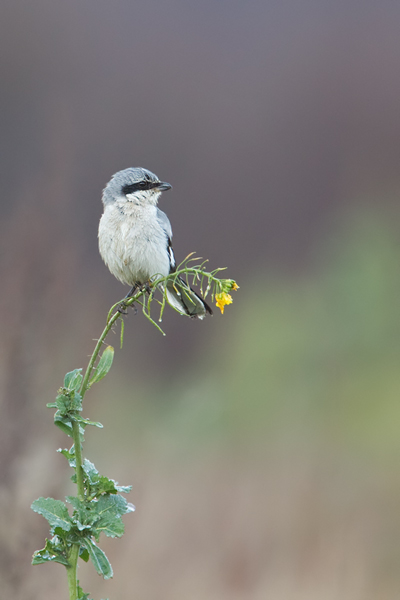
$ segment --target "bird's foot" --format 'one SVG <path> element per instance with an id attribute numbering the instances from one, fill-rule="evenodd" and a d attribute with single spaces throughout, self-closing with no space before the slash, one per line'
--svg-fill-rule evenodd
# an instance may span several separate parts
<path id="1" fill-rule="evenodd" d="M 127 299 L 133 296 L 137 289 L 141 287 L 139 283 L 136 282 L 132 287 L 128 293 L 125 297 L 125 299 Z"/>
<path id="2" fill-rule="evenodd" d="M 142 290 L 143 290 L 149 295 L 151 295 L 153 293 L 153 289 L 150 281 L 148 281 L 142 285 Z"/>
<path id="3" fill-rule="evenodd" d="M 118 306 L 117 310 L 120 314 L 125 315 L 129 314 L 128 313 L 126 309 L 127 309 L 127 307 L 125 303 L 123 302 Z"/>

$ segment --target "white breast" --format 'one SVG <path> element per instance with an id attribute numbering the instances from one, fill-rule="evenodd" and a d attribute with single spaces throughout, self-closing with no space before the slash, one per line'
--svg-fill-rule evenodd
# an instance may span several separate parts
<path id="1" fill-rule="evenodd" d="M 101 256 L 113 275 L 123 283 L 131 285 L 137 282 L 144 283 L 156 275 L 166 276 L 169 272 L 170 266 L 167 244 L 167 235 L 158 220 L 155 206 L 138 206 L 132 203 L 116 203 L 106 206 L 99 225 L 99 248 Z"/>

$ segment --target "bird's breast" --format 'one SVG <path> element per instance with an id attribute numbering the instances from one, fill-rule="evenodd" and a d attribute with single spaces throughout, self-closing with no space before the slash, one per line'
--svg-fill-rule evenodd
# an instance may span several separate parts
<path id="1" fill-rule="evenodd" d="M 155 206 L 141 207 L 127 203 L 121 205 L 115 204 L 106 206 L 105 210 L 101 218 L 99 228 L 99 246 L 100 254 L 114 276 L 122 282 L 131 285 L 137 282 L 143 283 L 157 275 L 166 276 L 169 272 L 169 258 L 167 248 L 167 234 L 158 221 L 156 215 L 156 210 Z"/>

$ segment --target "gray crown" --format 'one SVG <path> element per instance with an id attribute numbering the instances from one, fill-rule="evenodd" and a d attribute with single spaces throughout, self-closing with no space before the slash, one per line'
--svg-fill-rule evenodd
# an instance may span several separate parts
<path id="1" fill-rule="evenodd" d="M 137 183 L 143 180 L 147 180 L 155 183 L 159 182 L 159 178 L 153 173 L 146 169 L 139 167 L 125 169 L 114 174 L 106 186 L 103 191 L 102 200 L 104 205 L 114 202 L 123 195 L 122 190 L 123 187 Z"/>

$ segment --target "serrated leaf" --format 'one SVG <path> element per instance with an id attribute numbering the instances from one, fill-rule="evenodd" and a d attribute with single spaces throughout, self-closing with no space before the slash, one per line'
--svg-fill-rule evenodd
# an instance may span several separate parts
<path id="1" fill-rule="evenodd" d="M 113 575 L 113 571 L 110 562 L 105 554 L 91 539 L 87 538 L 83 538 L 81 543 L 86 548 L 93 563 L 95 567 L 97 572 L 105 578 L 103 579 L 110 579 Z"/>
<path id="2" fill-rule="evenodd" d="M 80 368 L 81 369 L 76 369 L 66 374 L 64 380 L 64 387 L 70 389 L 77 391 L 80 389 L 82 382 L 83 378 L 81 374 L 82 369 Z"/>
<path id="3" fill-rule="evenodd" d="M 119 495 L 109 495 L 107 494 L 100 497 L 97 503 L 96 507 L 96 511 L 99 516 L 103 517 L 107 514 L 119 517 L 125 514 L 130 511 L 127 500 L 123 497 Z"/>
<path id="4" fill-rule="evenodd" d="M 99 518 L 96 512 L 93 508 L 92 503 L 85 502 L 76 497 L 72 496 L 67 496 L 66 498 L 67 502 L 73 506 L 74 510 L 73 517 L 73 521 L 79 531 L 90 530 L 92 526 Z"/>
<path id="5" fill-rule="evenodd" d="M 69 566 L 68 560 L 64 556 L 60 555 L 53 555 L 46 552 L 43 549 L 42 551 L 38 551 L 34 553 L 31 564 L 34 565 L 43 564 L 47 562 L 56 562 L 65 566 Z"/>
<path id="6" fill-rule="evenodd" d="M 85 458 L 83 462 L 82 469 L 89 479 L 89 482 L 92 483 L 98 480 L 99 474 L 99 473 L 95 466 L 89 459 Z"/>
<path id="7" fill-rule="evenodd" d="M 77 600 L 90 600 L 89 597 L 90 593 L 84 593 L 83 590 L 80 585 L 80 583 L 78 580 L 77 585 Z"/>
<path id="8" fill-rule="evenodd" d="M 119 493 L 129 493 L 132 489 L 132 485 L 126 486 L 122 486 L 113 480 L 112 481 L 114 482 L 115 490 Z"/>
<path id="9" fill-rule="evenodd" d="M 32 510 L 43 516 L 49 523 L 52 528 L 59 527 L 65 531 L 70 531 L 72 524 L 67 508 L 64 502 L 50 498 L 41 497 L 33 502 L 31 506 Z"/>
<path id="10" fill-rule="evenodd" d="M 74 510 L 81 510 L 85 508 L 85 502 L 84 502 L 77 497 L 73 496 L 66 496 L 66 501 L 73 506 Z"/>
<path id="11" fill-rule="evenodd" d="M 82 426 L 86 426 L 89 425 L 94 426 L 99 428 L 103 428 L 103 425 L 99 422 L 95 422 L 88 419 L 84 418 L 79 415 L 74 415 L 74 420 L 80 423 L 82 423 Z"/>
<path id="12" fill-rule="evenodd" d="M 120 516 L 132 510 L 132 505 L 128 504 L 124 498 L 114 495 L 104 494 L 99 500 L 83 501 L 74 496 L 67 496 L 65 500 L 72 505 L 74 509 L 72 520 L 79 531 L 90 530 L 92 535 L 98 540 L 102 531 L 109 537 L 121 537 L 124 532 L 124 525 Z"/>
<path id="13" fill-rule="evenodd" d="M 43 551 L 36 551 L 33 555 L 31 564 L 33 565 L 44 564 L 44 563 L 52 561 L 53 559 L 49 557 L 44 557 L 43 555 Z"/>
<path id="14" fill-rule="evenodd" d="M 94 374 L 90 380 L 90 385 L 91 385 L 103 379 L 110 369 L 112 365 L 114 356 L 114 348 L 111 346 L 107 346 L 103 352 L 98 364 L 95 368 Z"/>
<path id="15" fill-rule="evenodd" d="M 99 496 L 104 493 L 109 494 L 126 493 L 131 492 L 132 486 L 119 486 L 117 482 L 102 475 L 100 475 L 94 464 L 87 459 L 85 459 L 82 467 L 84 472 L 88 478 L 92 494 Z"/>
<path id="16" fill-rule="evenodd" d="M 105 476 L 100 476 L 98 482 L 95 487 L 96 491 L 96 496 L 99 497 L 103 495 L 104 494 L 116 494 L 117 492 L 116 488 L 115 487 L 115 482 Z"/>
<path id="17" fill-rule="evenodd" d="M 68 461 L 70 467 L 75 468 L 76 466 L 76 461 L 74 452 L 72 446 L 71 450 L 58 448 L 57 452 L 63 455 Z"/>
<path id="18" fill-rule="evenodd" d="M 125 530 L 124 525 L 120 517 L 111 516 L 107 515 L 107 516 L 101 519 L 95 523 L 94 528 L 96 531 L 96 539 L 103 532 L 107 537 L 111 537 L 113 538 L 122 536 Z"/>
<path id="19" fill-rule="evenodd" d="M 89 595 L 91 594 L 87 593 L 84 593 L 82 589 L 78 586 L 78 596 L 77 600 L 90 600 Z"/>
<path id="20" fill-rule="evenodd" d="M 63 551 L 63 548 L 56 542 L 57 538 L 53 538 L 52 540 L 46 539 L 46 543 L 43 549 L 35 552 L 32 559 L 32 565 L 47 563 L 45 562 L 57 562 L 66 566 L 70 565 Z"/>

